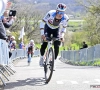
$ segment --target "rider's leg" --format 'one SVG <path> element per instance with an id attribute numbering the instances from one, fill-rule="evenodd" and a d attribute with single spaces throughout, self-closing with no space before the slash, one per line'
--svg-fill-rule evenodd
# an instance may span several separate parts
<path id="1" fill-rule="evenodd" d="M 59 53 L 59 51 L 60 41 L 54 41 L 54 47 L 55 59 L 56 60 L 58 55 Z M 57 66 L 56 62 L 57 64 L 57 61 L 56 61 L 54 63 L 54 72 L 56 68 Z"/>
<path id="2" fill-rule="evenodd" d="M 47 46 L 48 43 L 47 42 L 43 42 L 42 46 L 41 44 L 40 52 L 41 56 L 43 56 L 45 52 L 45 50 Z"/>
<path id="3" fill-rule="evenodd" d="M 44 62 L 43 64 L 44 58 L 44 56 L 43 58 L 45 51 L 45 50 L 47 46 L 48 43 L 47 42 L 43 42 L 42 46 L 41 44 L 40 52 L 41 56 L 40 57 L 39 65 L 42 66 L 43 66 Z"/>
<path id="4" fill-rule="evenodd" d="M 61 42 L 59 41 L 54 41 L 54 50 L 55 54 L 55 58 L 56 60 L 59 53 L 59 47 Z"/>
<path id="5" fill-rule="evenodd" d="M 28 63 L 30 63 L 30 58 L 31 60 L 29 52 L 28 55 Z"/>
<path id="6" fill-rule="evenodd" d="M 54 41 L 54 50 L 55 54 L 55 58 L 56 60 L 59 52 L 60 41 Z M 59 28 L 57 28 L 53 33 L 53 37 L 58 39 L 59 38 L 60 38 L 59 32 Z"/>
<path id="7" fill-rule="evenodd" d="M 41 65 L 39 66 L 43 66 L 43 56 L 45 52 L 45 50 L 47 46 L 48 43 L 47 42 L 43 42 L 41 46 L 40 53 L 41 55 L 39 64 Z M 45 24 L 44 31 L 45 37 L 50 37 L 51 33 L 51 28 L 49 28 L 47 24 Z"/>

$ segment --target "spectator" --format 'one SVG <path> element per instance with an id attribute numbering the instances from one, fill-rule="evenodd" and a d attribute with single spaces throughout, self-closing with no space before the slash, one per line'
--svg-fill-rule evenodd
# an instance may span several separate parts
<path id="1" fill-rule="evenodd" d="M 16 16 L 9 16 L 9 10 L 6 10 L 3 15 L 5 16 L 3 17 L 2 21 L 5 28 L 9 28 L 11 25 L 12 27 L 12 25 L 14 22 L 16 18 Z"/>
<path id="2" fill-rule="evenodd" d="M 12 50 L 16 49 L 16 41 L 12 41 L 11 47 L 11 51 Z"/>
<path id="3" fill-rule="evenodd" d="M 11 6 L 11 4 L 12 3 L 8 2 L 8 0 L 0 0 L 0 39 L 6 40 L 6 33 L 5 28 L 2 22 L 3 18 L 4 18 L 3 14 L 5 10 Z"/>
<path id="4" fill-rule="evenodd" d="M 22 41 L 19 45 L 19 49 L 23 49 L 25 47 L 23 42 Z"/>
<path id="5" fill-rule="evenodd" d="M 11 36 L 10 42 L 11 44 L 13 40 L 14 42 L 15 38 L 14 36 Z"/>
<path id="6" fill-rule="evenodd" d="M 10 50 L 10 40 L 11 36 L 9 36 L 11 35 L 7 36 L 6 42 L 8 43 L 8 47 L 9 53 L 9 59 L 12 55 L 12 52 Z"/>
<path id="7" fill-rule="evenodd" d="M 89 48 L 88 47 L 88 46 L 85 41 L 83 41 L 83 45 L 82 48 L 79 49 Z"/>

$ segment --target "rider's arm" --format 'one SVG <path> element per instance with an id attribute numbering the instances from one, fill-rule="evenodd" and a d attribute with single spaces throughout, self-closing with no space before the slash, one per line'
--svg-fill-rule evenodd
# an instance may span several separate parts
<path id="1" fill-rule="evenodd" d="M 40 29 L 41 35 L 44 35 L 44 28 L 45 22 L 41 21 L 43 22 L 40 22 Z"/>
<path id="2" fill-rule="evenodd" d="M 64 17 L 64 21 L 63 19 L 62 25 L 61 36 L 63 38 L 66 31 L 66 29 L 68 22 L 69 18 L 65 13 Z"/>
<path id="3" fill-rule="evenodd" d="M 44 17 L 40 23 L 40 28 L 41 32 L 40 30 L 42 36 L 43 34 L 44 36 L 44 26 L 50 16 L 50 10 Z"/>

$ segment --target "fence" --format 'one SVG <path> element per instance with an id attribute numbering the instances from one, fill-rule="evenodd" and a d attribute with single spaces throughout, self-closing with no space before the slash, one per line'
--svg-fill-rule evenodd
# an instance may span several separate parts
<path id="1" fill-rule="evenodd" d="M 2 74 L 9 82 L 9 80 L 7 76 L 4 72 L 5 70 L 6 72 L 10 77 L 11 74 L 14 75 L 12 74 L 16 72 L 13 67 L 13 62 L 12 64 L 13 60 L 16 60 L 18 58 L 22 58 L 27 56 L 27 54 L 26 50 L 22 49 L 17 49 L 12 51 L 12 55 L 10 59 L 9 56 L 9 51 L 7 42 L 5 40 L 1 40 L 0 38 L 0 78 L 3 83 L 3 85 L 7 85 L 6 84 L 2 78 Z M 39 56 L 40 55 L 40 51 L 38 48 L 36 51 L 35 49 L 34 56 Z"/>
<path id="2" fill-rule="evenodd" d="M 100 59 L 100 44 L 98 44 L 96 45 L 88 48 L 77 50 L 71 50 L 65 51 L 61 51 L 61 57 L 63 60 L 67 60 L 77 62 L 82 62 L 82 61 L 86 62 L 93 61 L 93 62 Z"/>
<path id="3" fill-rule="evenodd" d="M 12 65 L 13 60 L 18 59 L 16 58 L 26 57 L 27 53 L 26 55 L 26 50 L 22 49 L 17 49 L 13 51 L 12 50 L 12 55 L 10 59 L 9 58 L 9 51 L 7 42 L 5 40 L 1 40 L 0 38 L 0 78 L 3 83 L 3 85 L 7 85 L 6 84 L 3 79 L 2 77 L 3 75 L 5 79 L 6 78 L 9 82 L 9 80 L 7 76 L 9 75 L 9 76 L 14 74 L 16 72 L 13 67 L 13 63 Z M 8 75 L 5 74 L 5 72 L 8 74 Z"/>

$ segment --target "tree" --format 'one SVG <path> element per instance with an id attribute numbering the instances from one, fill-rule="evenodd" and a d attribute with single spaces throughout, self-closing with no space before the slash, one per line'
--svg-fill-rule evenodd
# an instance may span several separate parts
<path id="1" fill-rule="evenodd" d="M 83 35 L 85 34 L 85 39 L 91 44 L 89 45 L 94 45 L 100 43 L 100 0 L 75 0 L 78 1 L 80 5 L 84 6 L 84 7 L 86 11 L 84 19 L 85 19 L 85 22 L 83 28 L 83 32 L 84 30 Z M 82 39 L 81 36 L 80 38 Z"/>
<path id="2" fill-rule="evenodd" d="M 27 37 L 25 38 L 29 39 L 33 39 L 37 42 L 40 40 L 36 40 L 40 38 L 41 37 L 36 38 L 37 35 L 38 37 L 40 32 L 39 29 L 39 22 L 42 17 L 41 11 L 37 10 L 36 12 L 34 7 L 36 6 L 32 4 L 21 3 L 19 4 L 20 3 L 16 4 L 18 3 L 14 4 L 15 5 L 11 8 L 17 11 L 17 18 L 15 22 L 11 28 L 10 27 L 10 31 L 15 32 L 19 33 L 17 32 L 20 31 L 24 25 L 26 35 Z M 25 7 L 22 7 L 23 6 Z"/>

